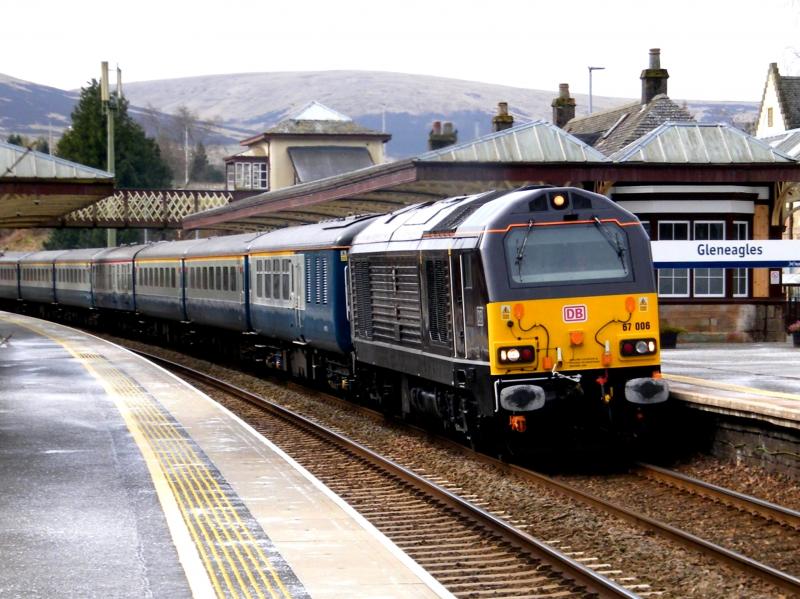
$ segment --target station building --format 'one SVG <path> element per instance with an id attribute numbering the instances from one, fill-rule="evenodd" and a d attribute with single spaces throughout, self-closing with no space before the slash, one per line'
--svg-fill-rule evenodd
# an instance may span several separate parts
<path id="1" fill-rule="evenodd" d="M 389 134 L 371 130 L 354 122 L 351 118 L 314 101 L 308 104 L 296 114 L 258 135 L 241 141 L 241 145 L 247 148 L 241 152 L 225 159 L 226 179 L 226 191 L 270 191 L 382 163 L 385 159 L 384 144 L 392 138 Z"/>

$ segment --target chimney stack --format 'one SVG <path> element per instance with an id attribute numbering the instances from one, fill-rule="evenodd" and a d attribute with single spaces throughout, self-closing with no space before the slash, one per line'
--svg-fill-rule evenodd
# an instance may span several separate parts
<path id="1" fill-rule="evenodd" d="M 667 70 L 661 68 L 660 61 L 660 49 L 656 48 L 650 50 L 649 61 L 649 68 L 642 71 L 640 78 L 642 81 L 642 93 L 641 104 L 648 104 L 656 95 L 663 94 L 667 95 L 667 80 L 669 76 Z"/>
<path id="2" fill-rule="evenodd" d="M 569 86 L 566 82 L 559 85 L 559 96 L 552 101 L 551 105 L 553 109 L 553 122 L 557 127 L 562 128 L 572 119 L 575 117 L 575 112 L 576 102 L 574 98 L 570 97 Z"/>
<path id="3" fill-rule="evenodd" d="M 499 102 L 497 115 L 492 118 L 492 130 L 496 132 L 511 128 L 514 123 L 514 117 L 508 113 L 508 102 Z"/>
<path id="4" fill-rule="evenodd" d="M 452 122 L 446 121 L 443 125 L 441 121 L 434 121 L 429 136 L 428 144 L 429 150 L 436 150 L 457 143 L 457 130 L 454 129 Z"/>

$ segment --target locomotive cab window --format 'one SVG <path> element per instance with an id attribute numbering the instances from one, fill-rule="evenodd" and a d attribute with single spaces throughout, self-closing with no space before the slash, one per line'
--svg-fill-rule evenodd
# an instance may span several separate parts
<path id="1" fill-rule="evenodd" d="M 616 223 L 600 222 L 595 224 L 579 224 L 563 226 L 530 227 L 516 227 L 507 234 L 504 242 L 506 259 L 512 283 L 523 285 L 631 280 L 632 276 L 631 259 L 627 235 Z"/>

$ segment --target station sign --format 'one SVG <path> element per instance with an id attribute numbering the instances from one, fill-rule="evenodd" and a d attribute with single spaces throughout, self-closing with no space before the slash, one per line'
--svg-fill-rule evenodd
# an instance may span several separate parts
<path id="1" fill-rule="evenodd" d="M 760 240 L 722 241 L 683 240 L 679 241 L 652 241 L 651 246 L 655 268 L 745 268 L 768 267 L 778 268 L 791 267 L 800 267 L 800 240 Z"/>

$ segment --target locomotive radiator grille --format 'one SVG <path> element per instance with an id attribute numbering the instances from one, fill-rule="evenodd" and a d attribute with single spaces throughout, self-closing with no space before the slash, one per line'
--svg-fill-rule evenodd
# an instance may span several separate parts
<path id="1" fill-rule="evenodd" d="M 355 304 L 354 309 L 355 328 L 357 336 L 369 340 L 379 341 L 417 348 L 421 346 L 421 326 L 420 281 L 416 262 L 411 261 L 387 263 L 360 261 L 354 263 Z"/>
<path id="2" fill-rule="evenodd" d="M 428 308 L 430 323 L 430 334 L 431 340 L 449 344 L 452 340 L 452 328 L 450 298 L 450 288 L 448 264 L 446 260 L 437 259 L 426 262 L 426 272 L 428 292 Z"/>

